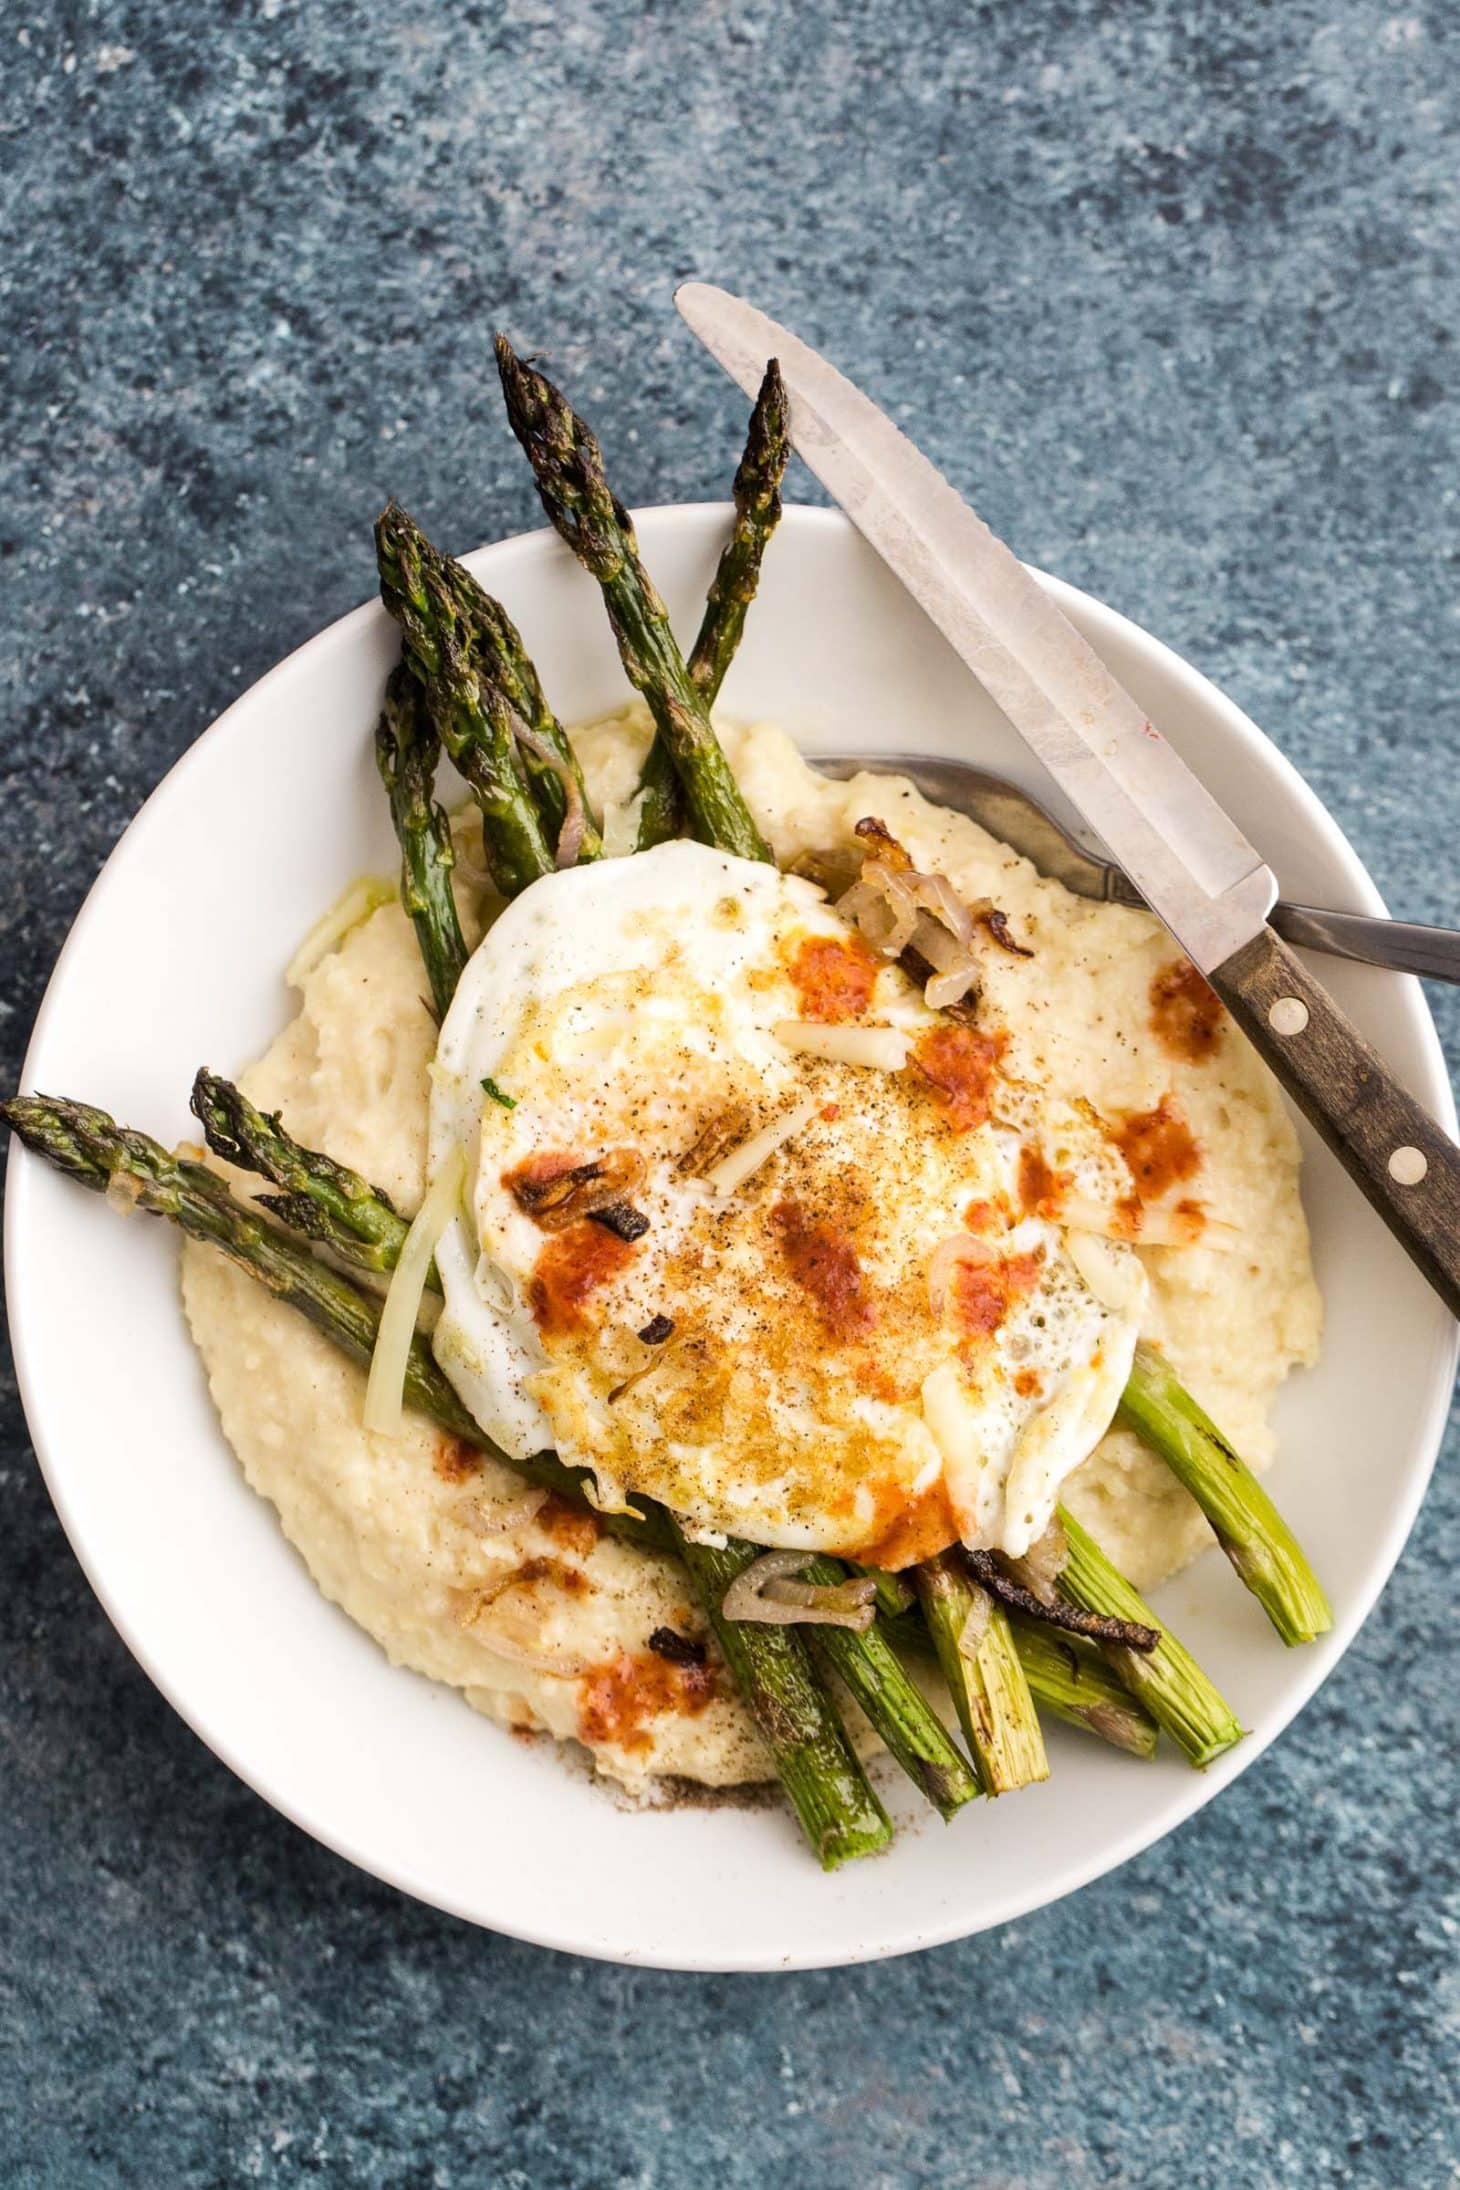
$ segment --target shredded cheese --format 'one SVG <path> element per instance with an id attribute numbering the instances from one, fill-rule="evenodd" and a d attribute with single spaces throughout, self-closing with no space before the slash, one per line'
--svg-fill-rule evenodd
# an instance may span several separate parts
<path id="1" fill-rule="evenodd" d="M 1081 1232 L 1149 1247 L 1176 1247 L 1197 1245 L 1225 1253 L 1233 1252 L 1242 1244 L 1240 1229 L 1200 1208 L 1186 1210 L 1159 1205 L 1141 1205 L 1133 1223 L 1120 1212 L 1080 1193 L 1070 1193 L 1060 1205 L 1059 1220 L 1071 1234 Z"/>
<path id="2" fill-rule="evenodd" d="M 754 1133 L 704 1174 L 706 1182 L 720 1196 L 727 1196 L 738 1188 L 782 1146 L 804 1128 L 819 1107 L 818 1098 L 808 1095 L 792 1110 Z"/>
<path id="3" fill-rule="evenodd" d="M 400 1432 L 406 1368 L 428 1274 L 439 1242 L 457 1215 L 466 1175 L 466 1153 L 457 1145 L 443 1161 L 408 1232 L 388 1288 L 370 1364 L 363 1416 L 365 1428 L 387 1434 Z"/>
<path id="4" fill-rule="evenodd" d="M 788 1020 L 777 1023 L 772 1030 L 775 1039 L 790 1051 L 838 1063 L 896 1071 L 904 1068 L 911 1045 L 911 1036 L 895 1028 Z"/>

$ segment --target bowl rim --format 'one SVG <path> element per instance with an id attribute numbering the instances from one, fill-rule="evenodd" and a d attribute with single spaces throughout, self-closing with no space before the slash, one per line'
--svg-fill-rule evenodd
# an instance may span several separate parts
<path id="1" fill-rule="evenodd" d="M 236 1749 L 231 1737 L 182 1699 L 168 1669 L 120 1609 L 66 1490 L 64 1465 L 49 1436 L 42 1372 L 33 1353 L 27 1289 L 18 1283 L 38 1166 L 15 1163 L 19 1143 L 12 1134 L 7 1163 L 4 1263 L 18 1389 L 39 1469 L 72 1551 L 111 1624 L 136 1662 L 184 1723 L 245 1785 L 304 1832 L 358 1869 L 455 1918 L 555 1951 L 634 1966 L 701 1972 L 752 1972 L 849 1966 L 938 1946 L 1004 1925 L 1056 1902 L 1119 1867 L 1184 1824 L 1259 1759 L 1299 1714 L 1347 1651 L 1389 1581 L 1426 1493 L 1443 1438 L 1460 1350 L 1460 1324 L 1436 1354 L 1406 1490 L 1372 1541 L 1365 1581 L 1319 1651 L 1288 1654 L 1293 1677 L 1267 1723 L 1200 1775 L 1192 1774 L 1174 1817 L 1164 1807 L 1062 1874 L 1057 1892 L 1045 1892 L 1037 1881 L 969 1922 L 967 1916 L 839 1951 L 707 1958 L 700 1952 L 646 1954 L 537 1923 L 490 1917 L 413 1873 L 406 1862 L 382 1862 L 339 1828 L 280 1790 Z M 1286 755 L 1211 679 L 1134 621 L 1072 584 L 1030 564 L 1031 574 L 1102 641 L 1121 641 L 1158 666 L 1204 709 L 1218 711 L 1241 750 L 1277 770 L 1302 810 L 1304 824 L 1326 841 L 1348 873 L 1353 910 L 1384 916 L 1388 907 L 1341 827 Z M 26 1047 L 20 1084 L 31 1087 L 67 984 L 69 965 L 101 911 L 110 874 L 151 810 L 212 744 L 230 735 L 235 719 L 284 682 L 301 658 L 348 649 L 384 611 L 370 598 L 305 639 L 238 695 L 173 762 L 128 822 L 87 890 L 53 965 Z M 1413 983 L 1422 1071 L 1414 1092 L 1453 1136 L 1457 1129 L 1456 1105 L 1434 1019 L 1418 983 Z M 539 559 L 566 553 L 551 527 L 505 535 L 460 557 L 478 573 L 508 549 Z M 640 526 L 690 526 L 705 519 L 728 520 L 730 503 L 707 501 L 638 505 L 631 514 Z M 856 533 L 840 510 L 788 501 L 781 524 L 788 532 L 804 527 Z"/>

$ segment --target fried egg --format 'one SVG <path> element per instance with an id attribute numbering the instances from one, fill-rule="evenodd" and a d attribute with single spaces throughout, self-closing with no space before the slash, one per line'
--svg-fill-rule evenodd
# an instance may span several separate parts
<path id="1" fill-rule="evenodd" d="M 1076 1103 L 1005 1076 L 999 1031 L 933 1013 L 901 968 L 872 954 L 809 881 L 684 840 L 542 879 L 509 905 L 470 960 L 442 1030 L 432 1076 L 431 1164 L 458 1144 L 468 1156 L 468 1208 L 437 1250 L 445 1303 L 433 1340 L 438 1360 L 484 1431 L 519 1458 L 547 1447 L 592 1470 L 605 1510 L 646 1495 L 669 1507 L 691 1532 L 906 1565 L 957 1539 L 1019 1555 L 1046 1529 L 1062 1483 L 1108 1426 L 1128 1373 L 1147 1294 L 1143 1270 L 1127 1245 L 1058 1222 L 1047 1182 L 1057 1179 L 1104 1212 L 1130 1191 L 1130 1175 Z"/>

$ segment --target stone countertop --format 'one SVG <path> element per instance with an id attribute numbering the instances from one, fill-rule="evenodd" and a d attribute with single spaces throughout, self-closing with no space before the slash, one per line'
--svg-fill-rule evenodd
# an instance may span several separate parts
<path id="1" fill-rule="evenodd" d="M 1119 606 L 1214 676 L 1275 737 L 1338 817 L 1397 910 L 1455 919 L 1460 617 L 1455 613 L 1458 18 L 1442 4 L 1054 0 L 757 0 L 684 9 L 538 0 L 305 8 L 286 0 L 21 5 L 0 30 L 7 259 L 0 280 L 5 741 L 2 1073 L 8 1088 L 64 932 L 109 846 L 150 788 L 217 711 L 281 655 L 373 589 L 368 521 L 393 488 L 451 545 L 538 523 L 526 472 L 498 418 L 487 344 L 495 323 L 551 355 L 608 440 L 620 489 L 641 502 L 722 495 L 743 408 L 668 308 L 675 280 L 696 272 L 753 292 L 858 372 L 1024 554 Z M 9 1374 L 4 1389 L 0 1830 L 0 2176 L 16 2184 L 676 2185 L 1094 2190 L 1094 2185 L 1435 2186 L 1460 2180 L 1453 2110 L 1456 1983 L 1454 1446 L 1389 1593 L 1333 1681 L 1256 1771 L 1168 1842 L 1082 1894 L 994 1936 L 853 1973 L 698 1979 L 591 1966 L 478 1933 L 362 1878 L 268 1810 L 203 1749 L 150 1688 L 93 1602 L 39 1484 Z"/>

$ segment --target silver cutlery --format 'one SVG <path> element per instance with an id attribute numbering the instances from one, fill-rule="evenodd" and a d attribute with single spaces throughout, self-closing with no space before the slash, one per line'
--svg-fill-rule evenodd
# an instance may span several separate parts
<path id="1" fill-rule="evenodd" d="M 907 777 L 931 801 L 963 813 L 1077 895 L 1140 908 L 1146 901 L 1124 871 L 1094 847 L 1083 844 L 1018 785 L 963 762 L 917 753 L 889 753 L 870 761 L 863 755 L 812 755 L 819 770 L 841 780 L 864 770 Z M 1287 942 L 1332 956 L 1449 983 L 1460 983 L 1460 931 L 1380 917 L 1333 911 L 1279 899 L 1268 913 L 1268 922 Z"/>

